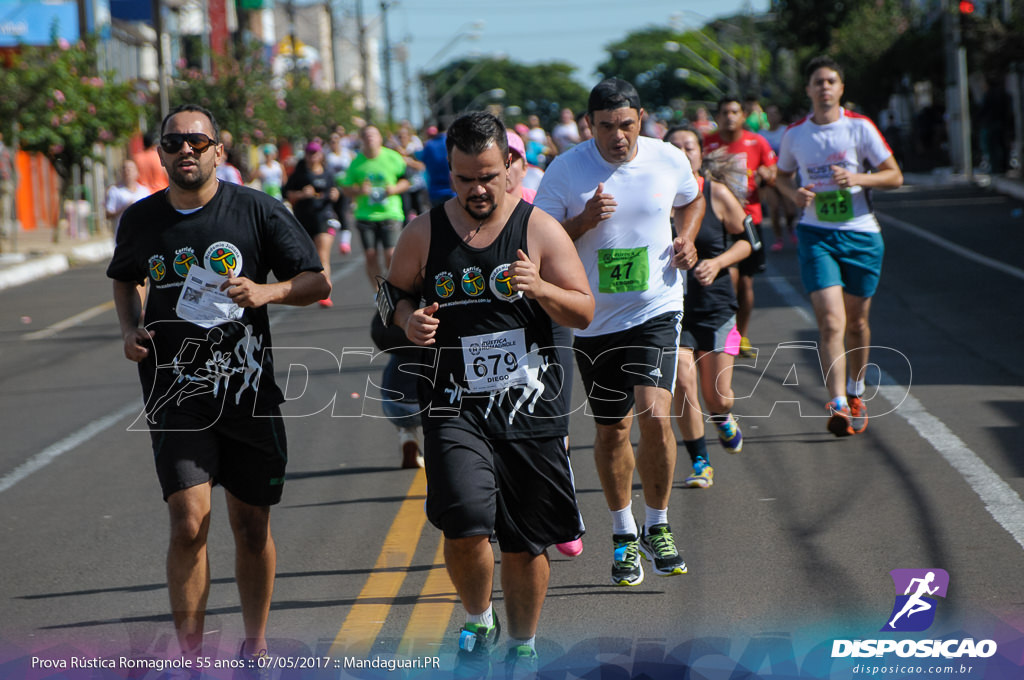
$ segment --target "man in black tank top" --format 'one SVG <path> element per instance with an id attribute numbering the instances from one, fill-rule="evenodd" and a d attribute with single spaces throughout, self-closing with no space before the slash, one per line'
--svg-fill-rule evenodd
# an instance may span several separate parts
<path id="1" fill-rule="evenodd" d="M 554 218 L 506 194 L 509 160 L 505 127 L 493 115 L 476 111 L 460 118 L 448 129 L 447 144 L 454 197 L 409 224 L 397 243 L 386 287 L 402 291 L 391 321 L 404 329 L 411 343 L 435 350 L 423 366 L 420 395 L 423 412 L 428 518 L 445 533 L 445 562 L 468 618 L 460 634 L 455 677 L 486 677 L 490 671 L 490 656 L 501 626 L 490 605 L 495 557 L 488 541 L 494 533 L 502 553 L 502 582 L 507 609 L 510 644 L 506 662 L 517 667 L 536 665 L 534 638 L 550 575 L 546 547 L 578 538 L 582 533 L 566 448 L 571 381 L 570 328 L 585 328 L 592 320 L 594 303 L 584 270 L 571 241 Z"/>

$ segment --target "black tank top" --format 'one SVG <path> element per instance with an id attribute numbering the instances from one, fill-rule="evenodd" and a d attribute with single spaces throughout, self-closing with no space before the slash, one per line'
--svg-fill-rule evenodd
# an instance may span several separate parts
<path id="1" fill-rule="evenodd" d="M 728 268 L 722 268 L 713 282 L 705 287 L 699 283 L 692 269 L 687 271 L 687 283 L 684 307 L 684 325 L 688 315 L 708 314 L 726 309 L 736 310 L 737 303 Z M 706 208 L 702 223 L 694 242 L 699 259 L 708 259 L 721 255 L 728 248 L 725 227 L 713 212 L 711 200 L 711 179 L 705 179 L 703 186 Z"/>
<path id="2" fill-rule="evenodd" d="M 520 200 L 495 241 L 485 248 L 473 248 L 457 234 L 441 205 L 431 210 L 430 246 L 424 274 L 423 293 L 427 306 L 437 301 L 436 370 L 432 386 L 421 380 L 421 401 L 429 399 L 429 407 L 422 416 L 425 429 L 452 426 L 483 433 L 494 439 L 519 439 L 567 435 L 572 379 L 571 332 L 551 320 L 539 303 L 511 290 L 510 265 L 517 260 L 517 248 L 527 253 L 527 227 L 533 206 Z"/>

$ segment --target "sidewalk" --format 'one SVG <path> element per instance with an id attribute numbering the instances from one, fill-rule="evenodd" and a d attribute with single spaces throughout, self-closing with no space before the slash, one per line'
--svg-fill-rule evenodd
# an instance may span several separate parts
<path id="1" fill-rule="evenodd" d="M 17 251 L 13 253 L 10 239 L 0 240 L 3 250 L 0 254 L 0 291 L 44 277 L 57 274 L 79 264 L 109 260 L 113 253 L 114 244 L 112 235 L 104 234 L 86 238 L 73 238 L 63 235 L 57 243 L 53 242 L 54 228 L 40 228 L 32 231 L 20 231 L 17 238 Z M 940 169 L 930 173 L 906 173 L 904 184 L 914 186 L 949 186 L 966 185 L 966 178 L 947 169 Z M 975 174 L 974 183 L 980 186 L 991 186 L 996 192 L 1024 201 L 1024 180 L 991 175 Z"/>
<path id="2" fill-rule="evenodd" d="M 114 245 L 113 237 L 107 233 L 85 238 L 74 238 L 64 235 L 55 243 L 54 238 L 55 228 L 38 228 L 31 231 L 18 231 L 16 245 L 9 237 L 0 240 L 3 250 L 0 254 L 0 291 L 41 278 L 61 273 L 76 265 L 109 260 L 113 253 Z"/>

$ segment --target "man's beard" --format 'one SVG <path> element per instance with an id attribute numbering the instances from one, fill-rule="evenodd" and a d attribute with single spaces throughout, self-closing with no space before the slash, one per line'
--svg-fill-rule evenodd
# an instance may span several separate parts
<path id="1" fill-rule="evenodd" d="M 476 209 L 472 207 L 468 199 L 463 205 L 463 207 L 468 214 L 473 218 L 479 221 L 485 220 L 492 215 L 496 208 L 496 204 L 493 200 L 489 200 L 485 203 L 486 207 L 482 209 Z"/>
<path id="2" fill-rule="evenodd" d="M 172 165 L 168 173 L 170 179 L 174 184 L 183 189 L 190 190 L 194 190 L 199 188 L 208 180 L 214 169 L 207 170 L 197 163 L 197 171 L 195 174 L 187 175 L 181 172 L 176 165 Z"/>

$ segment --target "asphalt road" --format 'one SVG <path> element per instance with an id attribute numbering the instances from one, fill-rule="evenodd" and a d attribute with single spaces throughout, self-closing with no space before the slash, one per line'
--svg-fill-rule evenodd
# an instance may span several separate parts
<path id="1" fill-rule="evenodd" d="M 537 644 L 549 677 L 688 677 L 854 677 L 858 659 L 830 659 L 834 639 L 878 639 L 894 603 L 893 569 L 943 569 L 951 580 L 930 630 L 909 637 L 994 639 L 1000 648 L 994 658 L 953 662 L 937 671 L 875 677 L 1024 677 L 1024 372 L 1018 350 L 1024 346 L 1024 224 L 1020 202 L 978 188 L 907 188 L 876 197 L 886 239 L 885 273 L 872 310 L 873 346 L 868 431 L 839 441 L 825 431 L 825 391 L 813 344 L 817 336 L 790 248 L 769 255 L 769 271 L 757 278 L 757 306 L 750 335 L 760 354 L 737 368 L 734 382 L 745 450 L 731 457 L 710 441 L 717 481 L 709 491 L 683 488 L 689 466 L 682 448 L 669 517 L 690 572 L 670 579 L 651 574 L 635 589 L 610 585 L 610 522 L 592 461 L 593 428 L 577 389 L 571 434 L 578 495 L 588 528 L 583 555 L 571 559 L 551 550 L 552 577 Z M 176 655 L 163 575 L 167 517 L 152 467 L 148 435 L 134 424 L 142 404 L 135 368 L 124 359 L 103 265 L 94 265 L 0 292 L 0 527 L 0 677 L 160 677 L 124 667 L 78 676 L 38 667 L 45 661 L 73 656 L 143 658 Z M 423 472 L 400 470 L 397 436 L 370 399 L 382 362 L 370 352 L 371 291 L 357 256 L 335 261 L 335 307 L 273 310 L 272 319 L 280 382 L 286 383 L 290 464 L 284 500 L 272 513 L 279 572 L 271 615 L 272 651 L 299 668 L 276 669 L 273 677 L 394 677 L 387 672 L 344 667 L 349 660 L 439 658 L 441 671 L 404 671 L 405 678 L 448 674 L 461 614 L 439 552 L 441 534 L 423 519 Z M 212 662 L 232 659 L 241 633 L 226 515 L 217 490 L 210 553 L 213 577 L 206 647 Z M 495 584 L 495 610 L 503 617 L 503 595 Z M 638 485 L 633 510 L 643 520 Z M 211 669 L 211 677 L 231 677 L 228 670 Z"/>

